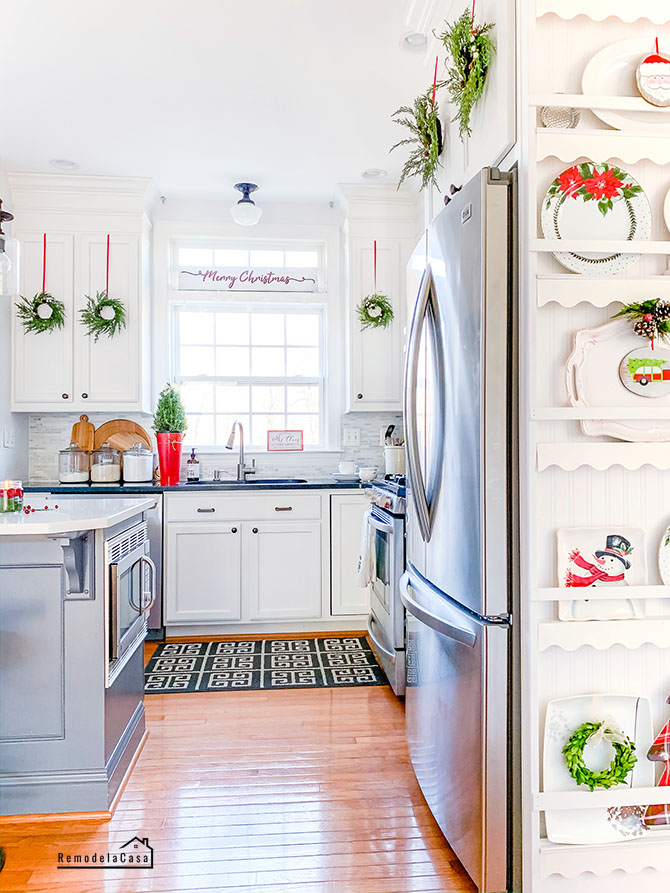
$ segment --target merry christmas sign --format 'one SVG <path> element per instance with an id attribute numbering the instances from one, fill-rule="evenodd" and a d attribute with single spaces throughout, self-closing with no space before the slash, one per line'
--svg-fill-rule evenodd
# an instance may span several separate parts
<path id="1" fill-rule="evenodd" d="M 181 266 L 178 271 L 178 290 L 185 291 L 264 292 L 318 292 L 318 284 L 315 270 L 306 268 L 289 268 L 217 267 Z"/>

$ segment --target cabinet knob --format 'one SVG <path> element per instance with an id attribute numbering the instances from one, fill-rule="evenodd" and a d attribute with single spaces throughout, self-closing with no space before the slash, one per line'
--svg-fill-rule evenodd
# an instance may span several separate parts
<path id="1" fill-rule="evenodd" d="M 231 533 L 235 534 L 236 532 L 237 534 L 237 527 L 233 527 L 232 529 L 231 527 Z"/>
<path id="2" fill-rule="evenodd" d="M 360 400 L 363 399 L 363 395 L 362 393 L 358 393 L 356 398 Z"/>
<path id="3" fill-rule="evenodd" d="M 88 394 L 86 393 L 82 393 L 82 395 L 81 395 L 83 399 L 87 399 L 88 398 Z"/>
<path id="4" fill-rule="evenodd" d="M 62 393 L 62 399 L 69 399 L 69 395 L 66 393 Z"/>
<path id="5" fill-rule="evenodd" d="M 258 529 L 259 528 L 255 527 L 253 528 L 252 529 L 252 533 L 256 534 L 258 533 Z"/>

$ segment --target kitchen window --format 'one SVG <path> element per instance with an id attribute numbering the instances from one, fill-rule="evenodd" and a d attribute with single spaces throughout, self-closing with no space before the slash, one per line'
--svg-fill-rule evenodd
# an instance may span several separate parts
<path id="1" fill-rule="evenodd" d="M 215 302 L 199 305 L 190 302 L 175 305 L 173 323 L 175 380 L 180 388 L 188 419 L 185 444 L 203 447 L 224 447 L 233 423 L 237 419 L 244 425 L 247 442 L 251 447 L 265 449 L 268 429 L 299 429 L 303 431 L 305 448 L 319 449 L 324 447 L 324 310 L 321 306 L 262 302 L 250 304 Z"/>

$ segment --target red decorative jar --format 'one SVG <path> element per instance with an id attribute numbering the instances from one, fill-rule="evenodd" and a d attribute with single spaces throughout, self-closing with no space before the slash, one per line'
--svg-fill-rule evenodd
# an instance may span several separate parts
<path id="1" fill-rule="evenodd" d="M 183 433 L 158 433 L 157 431 L 156 435 L 158 450 L 160 473 L 160 482 L 161 486 L 172 486 L 179 483 Z"/>

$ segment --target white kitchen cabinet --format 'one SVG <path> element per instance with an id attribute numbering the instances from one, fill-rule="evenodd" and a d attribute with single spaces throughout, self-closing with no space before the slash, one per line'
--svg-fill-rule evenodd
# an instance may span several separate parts
<path id="1" fill-rule="evenodd" d="M 13 302 L 12 352 L 12 410 L 48 405 L 55 409 L 71 409 L 74 401 L 73 380 L 73 248 L 73 236 L 69 234 L 49 234 L 47 244 L 47 261 L 46 292 L 64 303 L 66 320 L 64 328 L 42 333 L 27 333 L 16 314 L 16 308 Z M 20 294 L 29 300 L 36 294 L 42 292 L 43 232 L 38 232 L 15 233 L 21 245 Z"/>
<path id="2" fill-rule="evenodd" d="M 65 328 L 52 332 L 27 334 L 12 305 L 12 368 L 11 409 L 18 412 L 98 411 L 118 413 L 147 411 L 150 407 L 150 334 L 149 323 L 150 225 L 145 210 L 149 181 L 90 177 L 55 178 L 49 175 L 10 174 L 15 216 L 14 233 L 20 244 L 20 290 L 27 299 L 42 290 L 42 261 L 43 233 L 47 234 L 46 291 L 65 304 Z M 109 294 L 124 302 L 127 325 L 111 338 L 88 336 L 79 316 L 89 294 L 93 298 L 106 287 L 106 244 L 110 235 Z"/>
<path id="3" fill-rule="evenodd" d="M 238 522 L 216 522 L 208 523 L 195 522 L 168 524 L 166 541 L 167 553 L 165 591 L 165 619 L 167 623 L 229 622 L 240 620 L 242 607 L 241 578 L 242 525 Z"/>
<path id="4" fill-rule="evenodd" d="M 247 608 L 249 620 L 272 620 L 315 619 L 321 615 L 321 524 L 317 522 L 273 521 L 260 521 L 244 524 L 243 569 L 244 602 Z"/>
<path id="5" fill-rule="evenodd" d="M 369 507 L 369 501 L 364 494 L 353 493 L 351 494 L 332 494 L 331 499 L 331 614 L 336 615 L 361 615 L 368 614 L 370 609 L 370 595 L 369 586 L 364 588 L 357 586 L 357 576 L 363 519 Z"/>

